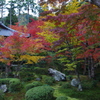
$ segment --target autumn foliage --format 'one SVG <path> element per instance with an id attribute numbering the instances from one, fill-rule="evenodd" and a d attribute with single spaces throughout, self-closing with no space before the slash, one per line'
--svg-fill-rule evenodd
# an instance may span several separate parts
<path id="1" fill-rule="evenodd" d="M 35 33 L 40 32 L 41 32 L 41 29 L 37 26 L 43 25 L 43 22 L 41 21 L 34 21 L 34 20 L 26 26 L 19 26 L 17 23 L 14 27 L 13 25 L 11 26 L 12 28 L 17 30 L 19 32 L 14 33 L 14 35 L 10 36 L 5 39 L 3 43 L 1 41 L 0 45 L 1 44 L 4 46 L 0 48 L 1 55 L 1 59 L 0 60 L 6 63 L 9 63 L 13 61 L 17 61 L 26 60 L 28 63 L 30 58 L 30 62 L 31 60 L 33 64 L 34 61 L 35 63 L 38 62 L 39 59 L 43 57 L 39 56 L 34 56 L 36 57 L 32 56 L 35 55 L 41 52 L 44 52 L 46 50 L 50 50 L 50 43 L 47 42 L 44 38 L 45 37 L 40 36 L 37 34 Z M 2 40 L 4 39 L 2 38 L 1 38 Z M 28 56 L 31 55 L 30 57 Z"/>
<path id="2" fill-rule="evenodd" d="M 90 4 L 86 4 L 82 6 L 78 7 L 80 6 L 77 7 L 76 12 L 73 13 L 73 11 L 71 7 L 72 4 L 72 6 L 76 4 L 76 2 L 73 2 L 68 9 L 71 8 L 70 13 L 69 14 L 66 7 L 66 12 L 65 9 L 61 11 L 56 15 L 55 16 L 49 15 L 43 20 L 46 21 L 53 23 L 56 26 L 52 28 L 49 30 L 54 32 L 53 33 L 58 35 L 58 33 L 60 37 L 58 41 L 53 42 L 53 49 L 57 51 L 58 52 L 56 52 L 59 58 L 58 60 L 60 60 L 63 65 L 64 63 L 66 67 L 72 70 L 73 69 L 71 68 L 76 69 L 79 63 L 83 64 L 84 65 L 83 69 L 87 68 L 86 67 L 90 69 L 88 70 L 91 75 L 88 77 L 94 77 L 94 69 L 96 65 L 96 64 L 100 62 L 100 43 L 99 45 L 100 37 L 100 11 L 99 11 L 100 9 L 94 5 Z M 72 13 L 71 11 L 72 10 Z"/>
<path id="3" fill-rule="evenodd" d="M 90 4 L 82 4 L 76 0 L 67 5 L 62 5 L 60 9 L 55 8 L 54 5 L 55 4 L 54 0 L 48 0 L 48 4 L 53 4 L 53 10 L 48 11 L 48 9 L 44 12 L 43 13 L 37 21 L 33 20 L 26 26 L 18 26 L 18 24 L 14 25 L 16 26 L 11 26 L 12 28 L 17 30 L 19 32 L 17 33 L 16 33 L 12 36 L 8 37 L 3 41 L 5 42 L 0 42 L 0 46 L 2 43 L 3 47 L 0 47 L 1 56 L 0 57 L 0 61 L 4 61 L 4 58 L 8 58 L 9 62 L 17 59 L 18 60 L 27 60 L 28 64 L 33 62 L 37 63 L 39 59 L 40 58 L 44 58 L 44 55 L 43 57 L 39 56 L 35 56 L 40 54 L 38 53 L 48 52 L 55 53 L 55 56 L 51 56 L 52 55 L 47 54 L 46 60 L 50 63 L 50 61 L 52 61 L 53 57 L 57 60 L 61 62 L 67 69 L 73 70 L 77 69 L 77 65 L 81 64 L 84 71 L 87 67 L 90 74 L 90 77 L 94 77 L 94 69 L 96 65 L 96 64 L 100 63 L 100 9 L 94 5 Z M 58 0 L 60 4 L 64 0 Z M 30 34 L 30 37 L 27 37 L 28 34 Z M 41 3 L 43 3 L 43 0 L 41 0 Z M 0 40 L 2 39 L 4 38 L 0 38 Z M 46 6 L 43 7 L 47 7 L 47 4 Z M 22 34 L 24 33 L 25 35 Z"/>

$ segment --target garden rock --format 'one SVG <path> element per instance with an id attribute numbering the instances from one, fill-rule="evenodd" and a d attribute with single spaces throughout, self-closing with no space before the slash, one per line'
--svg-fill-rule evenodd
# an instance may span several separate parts
<path id="1" fill-rule="evenodd" d="M 78 91 L 82 91 L 82 87 L 80 83 L 78 86 Z"/>
<path id="2" fill-rule="evenodd" d="M 0 87 L 0 91 L 1 89 L 4 93 L 5 92 L 7 91 L 7 87 L 5 83 L 4 85 L 1 85 Z"/>
<path id="3" fill-rule="evenodd" d="M 51 73 L 52 77 L 55 77 L 53 78 L 57 81 L 65 81 L 66 79 L 66 75 L 62 73 L 61 72 L 51 68 L 48 69 L 50 75 Z"/>
<path id="4" fill-rule="evenodd" d="M 76 79 L 72 79 L 71 84 L 73 86 L 77 87 L 79 85 L 79 81 Z"/>
<path id="5" fill-rule="evenodd" d="M 36 81 L 41 81 L 41 78 L 36 78 Z"/>

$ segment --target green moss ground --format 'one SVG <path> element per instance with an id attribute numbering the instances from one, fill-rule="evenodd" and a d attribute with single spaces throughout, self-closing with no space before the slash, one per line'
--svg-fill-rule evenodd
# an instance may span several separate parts
<path id="1" fill-rule="evenodd" d="M 56 82 L 52 87 L 55 89 L 54 94 L 55 97 L 61 96 L 65 96 L 68 97 L 68 100 L 100 100 L 100 86 L 99 82 L 97 87 L 95 87 L 87 89 L 83 89 L 83 91 L 79 92 L 81 91 L 77 91 L 77 88 L 73 87 L 69 88 L 64 89 L 66 88 L 61 88 L 61 84 L 63 84 L 67 82 L 70 82 L 70 80 L 68 80 L 64 82 Z M 9 93 L 5 93 L 6 100 L 25 100 L 25 97 L 24 99 L 26 91 L 25 88 L 23 88 L 20 92 L 12 93 L 7 92 Z M 82 80 L 86 80 L 91 81 L 89 80 L 84 76 L 81 76 L 81 77 Z M 34 81 L 29 81 L 31 82 L 23 83 L 24 87 L 27 85 L 28 84 Z"/>

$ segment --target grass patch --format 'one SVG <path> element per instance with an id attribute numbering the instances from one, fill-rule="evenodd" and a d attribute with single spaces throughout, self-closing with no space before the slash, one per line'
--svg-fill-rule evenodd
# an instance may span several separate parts
<path id="1" fill-rule="evenodd" d="M 59 93 L 63 93 L 68 96 L 71 97 L 76 98 L 80 100 L 100 100 L 100 94 L 99 96 L 100 88 L 95 88 L 87 90 L 84 90 L 80 92 L 81 91 L 76 91 L 78 90 L 74 88 L 68 89 L 64 89 L 60 88 L 58 89 Z"/>
<path id="2" fill-rule="evenodd" d="M 91 82 L 93 81 L 86 81 L 85 84 L 86 82 L 85 86 L 86 85 L 85 87 L 87 86 L 89 88 L 84 88 L 83 87 L 83 91 L 77 91 L 77 87 L 72 87 L 72 85 L 69 89 L 69 87 L 63 88 L 61 87 L 65 84 L 69 83 L 71 82 L 59 82 L 56 84 L 54 84 L 56 85 L 52 87 L 55 89 L 54 96 L 56 97 L 60 96 L 64 96 L 68 97 L 68 100 L 100 100 L 100 94 L 99 96 L 100 90 L 100 86 L 99 85 L 95 86 L 91 86 L 89 87 L 89 85 L 93 84 Z M 85 78 L 87 77 L 82 77 Z"/>
<path id="3" fill-rule="evenodd" d="M 62 86 L 56 85 L 52 87 L 55 89 L 54 94 L 55 97 L 64 96 L 68 98 L 68 100 L 80 100 L 72 97 L 70 97 L 66 94 L 67 93 L 63 91 L 63 92 L 59 89 L 62 89 L 60 87 Z M 72 92 L 70 90 L 72 89 L 70 89 L 69 92 Z M 64 83 L 63 81 L 62 83 Z M 64 90 L 65 90 L 65 89 L 64 88 Z"/>

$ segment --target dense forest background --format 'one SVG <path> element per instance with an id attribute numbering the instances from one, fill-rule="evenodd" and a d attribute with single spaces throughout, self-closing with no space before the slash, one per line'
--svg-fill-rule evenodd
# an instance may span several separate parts
<path id="1" fill-rule="evenodd" d="M 23 19 L 24 17 L 24 20 L 26 24 L 29 22 L 29 18 L 35 18 L 39 16 L 39 12 L 43 11 L 42 10 L 37 1 L 38 0 L 0 0 L 0 17 L 1 15 L 0 20 L 6 25 L 13 25 L 20 20 L 21 17 Z M 27 18 L 27 21 L 25 21 L 26 20 Z"/>

